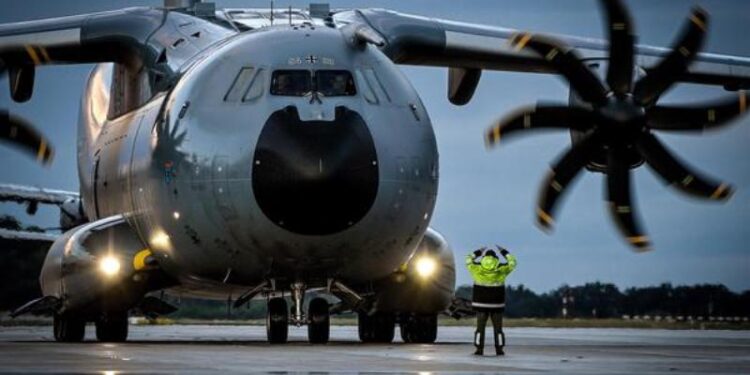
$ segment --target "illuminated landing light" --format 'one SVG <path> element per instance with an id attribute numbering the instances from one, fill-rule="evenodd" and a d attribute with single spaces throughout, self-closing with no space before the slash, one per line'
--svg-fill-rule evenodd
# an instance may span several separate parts
<path id="1" fill-rule="evenodd" d="M 119 260 L 112 256 L 106 256 L 99 261 L 99 269 L 105 276 L 110 277 L 116 275 L 119 271 L 121 266 Z"/>
<path id="2" fill-rule="evenodd" d="M 423 256 L 416 260 L 415 266 L 416 264 L 416 270 L 420 277 L 424 278 L 428 278 L 432 276 L 435 272 L 437 268 L 437 262 L 432 258 L 427 256 Z"/>
<path id="3" fill-rule="evenodd" d="M 173 211 L 173 218 L 176 220 L 180 219 L 180 215 L 181 216 L 179 212 L 175 211 L 174 213 Z"/>
<path id="4" fill-rule="evenodd" d="M 151 244 L 153 248 L 163 250 L 169 250 L 171 246 L 170 238 L 167 234 L 162 231 L 157 230 L 151 238 Z"/>

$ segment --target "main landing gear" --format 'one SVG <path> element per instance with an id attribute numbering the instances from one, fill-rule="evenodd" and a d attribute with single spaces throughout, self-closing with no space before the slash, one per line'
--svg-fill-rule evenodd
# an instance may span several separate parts
<path id="1" fill-rule="evenodd" d="M 303 304 L 306 285 L 300 282 L 296 282 L 291 285 L 292 305 L 292 310 L 293 314 L 290 318 L 290 310 L 285 299 L 280 297 L 275 297 L 268 300 L 268 310 L 266 324 L 268 341 L 273 344 L 287 343 L 288 337 L 288 327 L 290 323 L 298 327 L 307 324 L 308 328 L 308 338 L 310 343 L 319 344 L 324 344 L 329 341 L 330 327 L 330 317 L 329 304 L 326 299 L 318 297 L 312 299 L 308 306 L 307 316 L 303 311 Z"/>
<path id="2" fill-rule="evenodd" d="M 377 312 L 371 315 L 361 311 L 358 316 L 358 328 L 360 340 L 364 343 L 390 343 L 394 340 L 394 336 L 396 317 L 395 313 Z M 401 336 L 404 343 L 434 343 L 436 339 L 438 326 L 436 314 L 419 314 L 403 313 L 398 316 Z"/>
<path id="3" fill-rule="evenodd" d="M 125 312 L 103 314 L 95 319 L 96 337 L 99 342 L 126 342 L 128 334 L 128 314 L 126 310 Z M 55 340 L 59 342 L 81 342 L 84 340 L 87 320 L 83 318 L 77 317 L 73 314 L 64 314 L 66 315 L 55 314 L 53 318 L 53 331 Z"/>

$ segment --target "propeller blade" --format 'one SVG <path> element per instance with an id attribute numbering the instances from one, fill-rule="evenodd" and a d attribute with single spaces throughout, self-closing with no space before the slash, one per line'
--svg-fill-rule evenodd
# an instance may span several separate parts
<path id="1" fill-rule="evenodd" d="M 596 133 L 591 133 L 584 136 L 579 142 L 574 144 L 570 149 L 557 160 L 546 177 L 539 195 L 537 211 L 537 224 L 542 228 L 550 231 L 554 224 L 555 207 L 560 197 L 564 194 L 565 190 L 590 160 L 592 155 L 601 144 L 601 136 Z"/>
<path id="2" fill-rule="evenodd" d="M 652 134 L 645 133 L 636 140 L 636 146 L 648 165 L 664 180 L 669 184 L 677 188 L 683 192 L 695 196 L 715 200 L 726 200 L 732 195 L 733 189 L 727 184 L 721 183 L 717 183 L 700 175 L 693 171 L 680 161 Z"/>
<path id="3" fill-rule="evenodd" d="M 608 156 L 607 179 L 607 186 L 609 209 L 613 219 L 621 233 L 625 236 L 627 241 L 633 246 L 636 251 L 646 251 L 650 250 L 651 244 L 649 239 L 642 230 L 634 208 L 632 204 L 630 174 L 630 168 L 627 162 L 627 154 L 624 148 L 615 146 L 609 149 Z"/>
<path id="4" fill-rule="evenodd" d="M 634 41 L 635 37 L 630 15 L 626 8 L 622 4 L 620 0 L 602 0 L 607 20 L 607 24 L 606 31 L 609 36 L 610 46 L 609 63 L 607 75 L 607 82 L 611 90 L 618 96 L 623 96 L 631 91 L 632 80 L 634 64 Z"/>
<path id="5" fill-rule="evenodd" d="M 582 62 L 580 57 L 574 49 L 568 47 L 562 42 L 546 36 L 533 35 L 528 33 L 522 33 L 514 36 L 510 41 L 512 47 L 519 51 L 526 48 L 530 49 L 535 52 L 546 60 L 560 72 L 568 81 L 573 89 L 583 100 L 596 106 L 603 105 L 606 101 L 607 91 L 594 73 Z"/>
<path id="6" fill-rule="evenodd" d="M 485 137 L 486 143 L 488 147 L 496 146 L 500 141 L 501 137 L 506 137 L 511 134 L 521 131 L 533 129 L 571 129 L 581 131 L 589 130 L 594 125 L 594 116 L 592 112 L 586 109 L 578 107 L 571 107 L 567 105 L 537 105 L 532 107 L 523 108 L 508 116 L 500 120 L 486 132 Z"/>
<path id="7" fill-rule="evenodd" d="M 652 105 L 662 93 L 666 91 L 678 79 L 685 73 L 688 67 L 701 48 L 706 34 L 709 16 L 702 8 L 695 7 L 692 12 L 678 42 L 674 45 L 671 52 L 655 67 L 649 70 L 647 75 L 635 84 L 634 97 L 640 103 L 646 106 Z"/>
<path id="8" fill-rule="evenodd" d="M 53 158 L 53 150 L 48 141 L 30 124 L 22 118 L 10 114 L 5 110 L 0 110 L 0 139 L 6 140 L 12 144 L 21 148 L 26 152 L 36 157 L 37 161 L 45 165 L 50 164 Z"/>
<path id="9" fill-rule="evenodd" d="M 688 131 L 701 131 L 712 128 L 717 128 L 727 124 L 745 112 L 747 108 L 748 100 L 746 93 L 743 91 L 739 91 L 736 97 L 728 98 L 718 102 L 700 105 L 688 106 L 665 106 L 657 105 L 651 108 L 647 112 L 648 123 L 650 128 L 659 130 Z"/>

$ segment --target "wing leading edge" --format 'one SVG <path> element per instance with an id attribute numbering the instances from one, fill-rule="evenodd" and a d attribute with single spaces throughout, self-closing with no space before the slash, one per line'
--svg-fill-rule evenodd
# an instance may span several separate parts
<path id="1" fill-rule="evenodd" d="M 365 9 L 338 13 L 335 18 L 342 23 L 362 22 L 379 33 L 386 42 L 382 49 L 394 62 L 402 64 L 447 67 L 471 70 L 497 70 L 521 72 L 551 73 L 555 71 L 547 61 L 530 52 L 513 47 L 510 42 L 520 30 L 415 16 L 382 9 Z M 750 58 L 746 57 L 707 53 L 700 53 L 686 74 L 681 77 L 679 81 L 723 86 L 729 89 L 741 89 L 750 88 Z M 553 36 L 582 53 L 584 58 L 608 58 L 609 43 L 599 39 L 570 36 Z M 644 45 L 635 45 L 636 63 L 647 68 L 653 66 L 671 51 L 667 48 Z"/>

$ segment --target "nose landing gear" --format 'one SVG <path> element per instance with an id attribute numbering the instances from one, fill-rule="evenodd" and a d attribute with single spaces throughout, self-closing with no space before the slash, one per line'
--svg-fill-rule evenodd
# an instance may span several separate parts
<path id="1" fill-rule="evenodd" d="M 306 284 L 299 282 L 291 283 L 292 309 L 288 308 L 286 300 L 282 297 L 275 297 L 268 300 L 268 310 L 266 324 L 268 341 L 273 344 L 286 343 L 288 339 L 288 328 L 290 323 L 298 327 L 307 324 L 308 328 L 308 338 L 310 343 L 321 344 L 327 343 L 329 339 L 330 329 L 330 313 L 329 304 L 326 299 L 319 297 L 313 298 L 308 305 L 307 314 L 304 313 L 303 306 Z M 290 318 L 290 309 L 293 313 Z"/>

